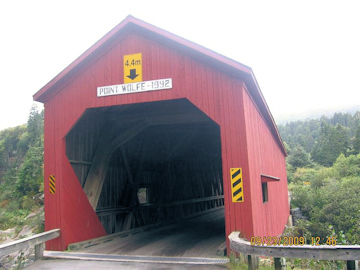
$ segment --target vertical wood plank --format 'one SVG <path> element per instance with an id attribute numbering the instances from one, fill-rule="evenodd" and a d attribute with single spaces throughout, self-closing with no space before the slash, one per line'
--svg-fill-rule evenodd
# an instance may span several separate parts
<path id="1" fill-rule="evenodd" d="M 357 260 L 353 260 L 355 261 L 349 261 L 345 262 L 347 263 L 347 269 L 350 270 L 358 270 L 359 268 L 359 261 Z"/>
<path id="2" fill-rule="evenodd" d="M 44 249 L 45 245 L 46 244 L 43 243 L 35 245 L 35 260 L 41 259 L 43 256 Z"/>

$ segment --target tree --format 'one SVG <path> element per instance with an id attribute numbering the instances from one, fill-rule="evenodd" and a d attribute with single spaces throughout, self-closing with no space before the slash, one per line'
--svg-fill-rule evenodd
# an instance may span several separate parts
<path id="1" fill-rule="evenodd" d="M 0 222 L 0 229 L 4 230 L 8 228 L 23 224 L 26 217 L 33 208 L 37 208 L 43 203 L 35 199 L 34 195 L 43 191 L 43 112 L 38 110 L 35 104 L 31 109 L 29 116 L 27 125 L 23 125 L 0 131 Z"/>
<path id="2" fill-rule="evenodd" d="M 310 159 L 310 155 L 309 154 L 305 152 L 304 148 L 300 145 L 297 145 L 291 152 L 291 153 L 288 158 L 288 163 L 295 169 L 301 167 L 306 167 L 312 164 L 312 163 Z"/>
<path id="3" fill-rule="evenodd" d="M 360 155 L 350 155 L 349 157 L 345 157 L 345 155 L 341 154 L 337 159 L 333 166 L 337 175 L 341 178 L 354 177 L 359 177 L 360 179 Z"/>
<path id="4" fill-rule="evenodd" d="M 26 127 L 23 125 L 24 126 L 19 126 L 12 128 L 7 129 L 0 132 L 0 171 L 9 169 L 11 167 L 12 163 L 17 162 L 15 158 L 17 154 L 17 147 L 21 137 L 24 133 L 26 131 Z"/>
<path id="5" fill-rule="evenodd" d="M 298 168 L 294 175 L 293 184 L 291 188 L 292 200 L 292 205 L 300 208 L 309 221 L 306 225 L 306 229 L 310 232 L 312 236 L 318 236 L 325 239 L 328 237 L 337 236 L 339 244 L 343 243 L 350 244 L 360 244 L 360 228 L 358 225 L 360 222 L 360 202 L 357 197 L 360 192 L 360 155 L 346 157 L 341 154 L 332 167 Z M 311 183 L 309 185 L 304 185 L 305 180 Z"/>
<path id="6" fill-rule="evenodd" d="M 21 167 L 19 171 L 16 183 L 16 189 L 20 194 L 24 195 L 33 196 L 37 193 L 39 193 L 42 187 L 43 177 L 43 172 L 42 168 L 43 162 L 43 147 L 31 147 L 26 154 L 24 162 Z"/>
<path id="7" fill-rule="evenodd" d="M 30 146 L 34 146 L 35 145 L 40 146 L 42 138 L 41 139 L 43 132 L 43 109 L 40 113 L 38 108 L 34 103 L 31 108 L 30 113 L 27 124 L 27 131 L 29 135 L 29 142 Z"/>
<path id="8" fill-rule="evenodd" d="M 314 161 L 321 165 L 329 167 L 335 162 L 338 156 L 342 153 L 346 155 L 348 151 L 348 145 L 347 132 L 345 128 L 339 124 L 335 127 L 330 124 L 326 122 L 322 122 L 321 127 L 320 136 L 319 140 L 315 143 L 314 147 L 311 153 L 311 156 Z"/>
<path id="9" fill-rule="evenodd" d="M 360 153 L 360 125 L 359 125 L 356 130 L 355 138 L 353 144 L 353 154 L 355 154 L 355 155 Z"/>
<path id="10" fill-rule="evenodd" d="M 26 139 L 28 142 L 29 147 L 27 152 L 23 163 L 20 168 L 17 179 L 16 183 L 16 187 L 17 191 L 24 195 L 28 195 L 32 196 L 39 192 L 42 186 L 43 178 L 43 135 L 43 111 L 39 112 L 37 106 L 33 105 L 30 112 L 27 125 L 27 133 L 28 135 Z"/>

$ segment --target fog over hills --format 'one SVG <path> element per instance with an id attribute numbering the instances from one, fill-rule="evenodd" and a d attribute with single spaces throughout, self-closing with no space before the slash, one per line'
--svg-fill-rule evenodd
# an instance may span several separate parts
<path id="1" fill-rule="evenodd" d="M 330 117 L 334 115 L 334 114 L 338 112 L 343 113 L 348 113 L 353 114 L 357 111 L 360 111 L 360 103 L 355 105 L 356 104 L 345 106 L 346 105 L 333 107 L 323 108 L 325 107 L 319 108 L 314 108 L 314 109 L 301 112 L 291 113 L 284 113 L 277 115 L 273 115 L 275 122 L 279 125 L 284 124 L 295 121 L 302 120 L 318 119 L 322 116 Z"/>

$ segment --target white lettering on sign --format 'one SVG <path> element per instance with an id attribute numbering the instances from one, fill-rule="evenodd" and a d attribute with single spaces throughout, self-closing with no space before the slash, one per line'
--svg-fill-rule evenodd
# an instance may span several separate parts
<path id="1" fill-rule="evenodd" d="M 109 96 L 114 95 L 134 93 L 149 91 L 161 90 L 170 89 L 172 88 L 172 78 L 166 78 L 168 79 L 163 79 L 133 83 L 124 84 L 116 85 L 109 86 L 97 87 L 97 97 Z"/>

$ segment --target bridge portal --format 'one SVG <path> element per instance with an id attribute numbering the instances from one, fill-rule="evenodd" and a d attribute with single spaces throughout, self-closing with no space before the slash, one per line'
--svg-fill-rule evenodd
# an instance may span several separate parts
<path id="1" fill-rule="evenodd" d="M 45 107 L 44 133 L 45 229 L 61 228 L 61 237 L 49 242 L 46 248 L 52 250 L 65 250 L 69 244 L 124 231 L 162 225 L 224 207 L 225 235 L 229 235 L 232 231 L 241 231 L 243 237 L 260 236 L 272 236 L 281 234 L 288 219 L 289 213 L 285 159 L 286 153 L 276 126 L 251 69 L 244 65 L 133 17 L 129 16 L 89 49 L 34 95 L 34 100 L 44 103 Z"/>

